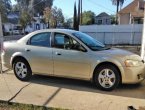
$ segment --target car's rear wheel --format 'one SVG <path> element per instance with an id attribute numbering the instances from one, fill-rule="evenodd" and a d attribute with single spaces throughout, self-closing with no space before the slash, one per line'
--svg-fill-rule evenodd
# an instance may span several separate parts
<path id="1" fill-rule="evenodd" d="M 32 76 L 32 72 L 30 67 L 27 61 L 23 59 L 19 58 L 15 60 L 13 64 L 13 68 L 15 75 L 18 79 L 22 81 L 26 81 L 30 80 L 31 76 Z"/>
<path id="2" fill-rule="evenodd" d="M 114 89 L 119 85 L 120 81 L 120 75 L 118 70 L 115 66 L 109 65 L 103 65 L 101 66 L 95 70 L 94 79 L 95 85 L 99 88 L 106 91 L 110 91 Z"/>

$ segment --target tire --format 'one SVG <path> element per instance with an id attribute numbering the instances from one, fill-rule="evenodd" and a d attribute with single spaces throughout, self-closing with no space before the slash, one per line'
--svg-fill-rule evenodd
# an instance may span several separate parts
<path id="1" fill-rule="evenodd" d="M 118 70 L 115 66 L 111 65 L 103 65 L 101 66 L 95 70 L 94 77 L 94 82 L 97 87 L 102 90 L 107 91 L 111 91 L 117 87 L 119 85 L 120 81 L 121 77 L 120 79 L 120 74 Z"/>
<path id="2" fill-rule="evenodd" d="M 29 81 L 32 76 L 32 72 L 30 67 L 27 61 L 21 58 L 19 58 L 15 60 L 13 64 L 13 68 L 15 75 L 19 80 L 24 81 Z"/>

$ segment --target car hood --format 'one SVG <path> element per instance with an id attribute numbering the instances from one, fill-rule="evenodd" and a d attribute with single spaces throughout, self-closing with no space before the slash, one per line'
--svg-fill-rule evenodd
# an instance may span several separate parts
<path id="1" fill-rule="evenodd" d="M 120 49 L 115 48 L 111 48 L 111 49 L 100 51 L 98 52 L 104 56 L 105 54 L 106 57 L 110 56 L 111 57 L 125 59 L 130 59 L 135 60 L 142 61 L 142 58 L 140 56 L 128 51 Z"/>

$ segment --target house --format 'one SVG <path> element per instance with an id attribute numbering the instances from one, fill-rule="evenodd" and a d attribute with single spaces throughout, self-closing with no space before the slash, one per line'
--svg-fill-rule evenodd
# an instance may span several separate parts
<path id="1" fill-rule="evenodd" d="M 44 23 L 42 19 L 44 18 L 41 17 L 33 17 L 33 18 L 30 24 L 27 25 L 25 31 L 28 33 L 38 30 L 42 29 L 46 29 L 47 28 L 47 24 Z"/>
<path id="2" fill-rule="evenodd" d="M 145 4 L 144 0 L 134 0 L 134 1 L 124 8 L 119 11 L 118 14 L 118 23 L 121 24 L 142 24 L 143 22 L 144 14 L 143 7 L 144 9 L 144 4 Z"/>
<path id="3" fill-rule="evenodd" d="M 101 13 L 95 17 L 95 24 L 100 25 L 110 25 L 111 23 L 111 16 L 104 12 Z"/>
<path id="4" fill-rule="evenodd" d="M 21 34 L 25 32 L 23 31 L 20 24 L 19 25 L 20 13 L 19 11 L 13 11 L 15 12 L 9 12 L 7 15 L 7 19 L 9 20 L 5 23 L 3 23 L 3 30 L 5 35 L 12 34 Z M 32 32 L 36 30 L 45 29 L 47 27 L 45 23 L 44 23 L 42 19 L 44 18 L 40 17 L 33 17 L 33 18 L 30 24 L 27 25 L 25 31 L 26 32 L 28 33 Z"/>
<path id="5" fill-rule="evenodd" d="M 19 11 L 14 11 L 16 12 L 11 12 L 7 14 L 7 19 L 8 19 L 6 23 L 3 24 L 3 29 L 5 30 L 3 30 L 6 34 L 10 33 L 8 34 L 12 33 L 12 29 L 16 26 L 17 26 L 19 21 L 20 15 Z"/>

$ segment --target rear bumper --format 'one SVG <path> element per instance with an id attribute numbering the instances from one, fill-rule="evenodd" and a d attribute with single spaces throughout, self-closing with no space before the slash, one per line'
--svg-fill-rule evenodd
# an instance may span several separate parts
<path id="1" fill-rule="evenodd" d="M 138 67 L 123 67 L 124 71 L 124 77 L 122 79 L 122 83 L 127 84 L 134 84 L 139 83 L 145 79 L 145 64 L 142 65 Z"/>
<path id="2" fill-rule="evenodd" d="M 6 56 L 4 52 L 2 52 L 1 57 L 2 63 L 4 67 L 11 69 L 12 67 L 10 64 L 10 58 Z"/>

